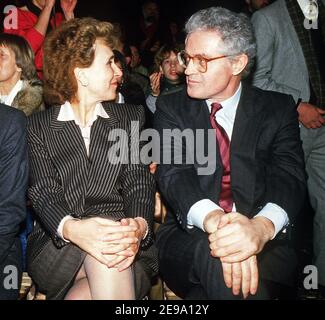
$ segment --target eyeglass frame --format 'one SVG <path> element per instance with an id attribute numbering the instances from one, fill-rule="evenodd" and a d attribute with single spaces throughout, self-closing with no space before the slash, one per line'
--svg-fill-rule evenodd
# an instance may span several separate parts
<path id="1" fill-rule="evenodd" d="M 190 59 L 189 61 L 190 63 L 190 60 L 193 60 L 194 65 L 197 66 L 194 62 L 194 59 L 199 57 L 203 60 L 204 60 L 206 64 L 205 71 L 203 71 L 197 70 L 201 73 L 203 73 L 207 72 L 208 66 L 208 62 L 212 62 L 211 61 L 220 59 L 232 56 L 234 55 L 224 55 L 216 57 L 210 58 L 206 58 L 201 55 L 196 55 L 192 56 L 188 54 L 185 50 L 181 50 L 183 51 L 178 52 L 177 57 L 179 64 L 185 68 L 187 68 L 187 67 L 189 63 L 186 65 L 181 58 L 181 55 L 185 53 L 189 58 Z"/>

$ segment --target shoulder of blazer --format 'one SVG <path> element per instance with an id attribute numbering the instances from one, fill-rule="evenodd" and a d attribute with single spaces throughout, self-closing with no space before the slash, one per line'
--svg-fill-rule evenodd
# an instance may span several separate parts
<path id="1" fill-rule="evenodd" d="M 21 111 L 13 107 L 5 105 L 0 103 L 0 121 L 1 131 L 9 123 L 8 118 L 14 118 L 16 122 L 17 121 L 21 120 L 25 120 L 25 114 Z"/>
<path id="2" fill-rule="evenodd" d="M 143 106 L 123 103 L 121 104 L 117 103 L 103 102 L 102 104 L 104 108 L 108 115 L 111 115 L 118 119 L 119 121 L 127 119 L 130 121 L 134 121 L 139 120 L 143 117 L 144 117 L 144 110 Z"/>
<path id="3" fill-rule="evenodd" d="M 245 89 L 245 93 L 246 97 L 244 97 L 246 106 L 245 107 L 249 108 L 254 109 L 254 113 L 263 112 L 267 113 L 269 117 L 274 117 L 278 118 L 289 111 L 289 109 L 295 109 L 296 107 L 293 96 L 278 92 L 265 90 L 252 86 Z"/>

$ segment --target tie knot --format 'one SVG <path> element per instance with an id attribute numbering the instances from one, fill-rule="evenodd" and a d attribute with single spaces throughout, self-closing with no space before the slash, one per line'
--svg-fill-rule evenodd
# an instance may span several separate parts
<path id="1" fill-rule="evenodd" d="M 218 103 L 212 103 L 211 106 L 211 116 L 214 117 L 217 112 L 221 109 L 222 109 L 222 105 Z"/>

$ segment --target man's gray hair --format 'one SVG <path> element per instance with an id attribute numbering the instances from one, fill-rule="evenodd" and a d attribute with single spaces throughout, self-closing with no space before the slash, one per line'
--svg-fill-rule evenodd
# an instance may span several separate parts
<path id="1" fill-rule="evenodd" d="M 216 31 L 221 37 L 224 44 L 224 48 L 221 48 L 221 54 L 228 55 L 236 55 L 244 53 L 248 56 L 248 63 L 245 69 L 244 76 L 247 76 L 253 65 L 256 54 L 256 44 L 252 25 L 248 17 L 244 14 L 238 14 L 221 7 L 210 7 L 212 8 L 203 9 L 197 12 L 190 17 L 185 26 L 185 29 L 187 36 L 196 31 Z"/>

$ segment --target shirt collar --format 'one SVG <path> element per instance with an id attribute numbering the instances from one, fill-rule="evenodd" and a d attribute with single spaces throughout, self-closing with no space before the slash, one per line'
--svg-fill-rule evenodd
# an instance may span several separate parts
<path id="1" fill-rule="evenodd" d="M 60 121 L 75 121 L 75 122 L 78 126 L 82 127 L 80 123 L 76 117 L 73 111 L 71 104 L 67 101 L 62 105 L 61 106 L 59 114 L 57 120 Z M 95 109 L 88 122 L 85 127 L 90 127 L 98 117 L 99 116 L 103 118 L 109 118 L 109 116 L 106 112 L 101 103 L 98 103 L 95 108 Z"/>
<path id="2" fill-rule="evenodd" d="M 19 91 L 21 91 L 23 87 L 23 82 L 22 80 L 18 80 L 17 82 L 10 92 L 9 95 L 1 97 L 0 97 L 4 104 L 11 106 L 15 98 Z"/>
<path id="3" fill-rule="evenodd" d="M 235 117 L 240 98 L 242 90 L 242 85 L 240 82 L 240 84 L 234 95 L 227 99 L 221 102 L 223 113 L 224 111 L 225 115 L 231 119 L 235 119 Z M 211 100 L 206 100 L 206 102 L 208 106 L 210 111 L 211 111 L 211 104 L 214 102 Z"/>

